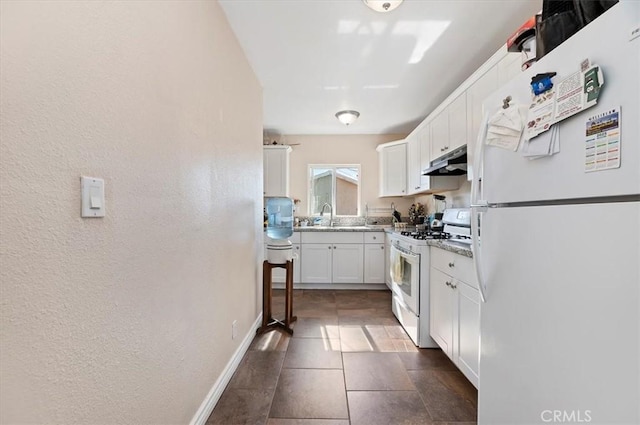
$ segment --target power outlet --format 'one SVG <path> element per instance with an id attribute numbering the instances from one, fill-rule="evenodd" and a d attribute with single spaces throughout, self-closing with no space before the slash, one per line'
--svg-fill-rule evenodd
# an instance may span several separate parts
<path id="1" fill-rule="evenodd" d="M 236 338 L 237 336 L 237 320 L 234 320 L 232 323 L 232 332 L 231 337 L 232 335 L 232 340 Z"/>

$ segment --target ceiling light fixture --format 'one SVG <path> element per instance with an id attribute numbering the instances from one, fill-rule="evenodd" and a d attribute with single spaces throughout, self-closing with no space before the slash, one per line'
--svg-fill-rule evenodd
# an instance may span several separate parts
<path id="1" fill-rule="evenodd" d="M 353 110 L 344 110 L 337 112 L 335 115 L 338 120 L 342 123 L 348 126 L 354 122 L 356 121 L 356 120 L 360 115 L 361 114 L 357 111 Z"/>
<path id="2" fill-rule="evenodd" d="M 398 7 L 404 0 L 362 0 L 366 5 L 375 11 L 383 13 L 391 11 Z"/>

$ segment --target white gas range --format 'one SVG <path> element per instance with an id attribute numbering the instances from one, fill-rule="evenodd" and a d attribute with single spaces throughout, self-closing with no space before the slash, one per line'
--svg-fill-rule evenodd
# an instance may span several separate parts
<path id="1" fill-rule="evenodd" d="M 393 232 L 389 234 L 391 246 L 390 259 L 391 288 L 393 293 L 392 302 L 392 311 L 416 346 L 423 348 L 439 347 L 429 334 L 429 299 L 430 295 L 429 284 L 430 253 L 429 240 L 442 240 L 448 242 L 470 244 L 470 211 L 466 209 L 449 209 L 444 212 L 443 222 L 446 224 L 444 230 L 436 232 L 416 231 Z"/>

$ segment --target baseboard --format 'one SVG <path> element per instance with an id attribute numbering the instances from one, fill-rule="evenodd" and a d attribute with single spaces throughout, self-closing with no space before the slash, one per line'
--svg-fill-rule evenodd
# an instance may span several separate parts
<path id="1" fill-rule="evenodd" d="M 262 319 L 262 312 L 250 328 L 248 333 L 227 364 L 225 368 L 210 390 L 194 416 L 190 422 L 190 425 L 204 425 L 211 414 L 215 406 L 219 400 L 224 390 L 228 384 L 255 336 L 256 330 L 261 323 Z"/>

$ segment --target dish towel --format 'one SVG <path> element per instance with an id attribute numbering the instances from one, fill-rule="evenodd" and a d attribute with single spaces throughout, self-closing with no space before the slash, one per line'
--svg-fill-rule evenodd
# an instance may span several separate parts
<path id="1" fill-rule="evenodd" d="M 401 284 L 404 271 L 403 269 L 404 263 L 402 260 L 401 254 L 395 250 L 393 252 L 392 265 L 393 263 L 392 274 L 392 281 L 398 284 Z"/>

